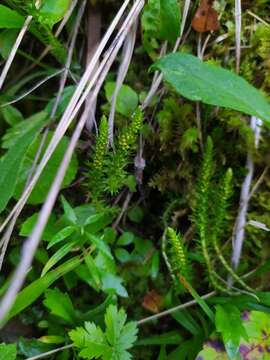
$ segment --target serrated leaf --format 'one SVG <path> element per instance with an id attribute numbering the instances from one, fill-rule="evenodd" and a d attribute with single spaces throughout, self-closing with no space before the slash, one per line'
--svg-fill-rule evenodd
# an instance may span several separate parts
<path id="1" fill-rule="evenodd" d="M 79 327 L 69 332 L 69 335 L 75 346 L 82 349 L 79 354 L 81 358 L 90 359 L 97 359 L 101 357 L 106 350 L 107 346 L 102 330 L 93 323 L 87 322 L 85 324 L 85 328 Z"/>
<path id="2" fill-rule="evenodd" d="M 2 343 L 1 345 L 0 343 L 0 360 L 16 360 L 17 355 L 17 351 L 16 344 L 6 344 Z"/>
<path id="3" fill-rule="evenodd" d="M 241 77 L 228 70 L 224 69 L 220 67 L 205 63 L 196 57 L 185 53 L 175 53 L 164 57 L 155 64 L 152 68 L 161 70 L 165 80 L 181 95 L 193 101 L 201 101 L 207 104 L 233 109 L 251 115 L 253 115 L 263 120 L 270 125 L 270 106 L 266 99 L 260 92 Z"/>
<path id="4" fill-rule="evenodd" d="M 63 319 L 67 322 L 71 324 L 75 322 L 76 318 L 75 311 L 72 303 L 70 298 L 67 293 L 63 293 L 57 288 L 53 289 L 50 289 L 45 292 L 45 299 L 43 302 L 45 306 L 49 309 L 51 313 Z"/>
<path id="5" fill-rule="evenodd" d="M 20 136 L 17 139 L 4 156 L 0 160 L 0 212 L 4 210 L 9 200 L 13 196 L 18 178 L 22 170 L 21 170 L 24 158 L 29 147 L 42 128 L 47 117 L 47 113 L 40 113 L 35 115 L 35 121 L 32 122 L 28 128 L 28 130 Z"/>
<path id="6" fill-rule="evenodd" d="M 172 43 L 174 43 L 178 37 L 180 33 L 180 8 L 178 0 L 160 0 L 160 35 L 163 40 L 167 40 L 171 42 Z"/>
<path id="7" fill-rule="evenodd" d="M 15 11 L 3 5 L 0 5 L 0 29 L 3 28 L 21 28 L 24 23 L 24 17 L 19 14 Z"/>
<path id="8" fill-rule="evenodd" d="M 105 318 L 106 329 L 105 333 L 97 326 L 93 323 L 87 322 L 85 324 L 85 328 L 80 327 L 68 333 L 74 344 L 80 351 L 79 356 L 86 359 L 119 360 L 126 360 L 131 359 L 131 355 L 127 350 L 132 347 L 137 338 L 137 327 L 135 322 L 130 322 L 126 323 L 126 313 L 122 308 L 118 311 L 115 305 L 109 305 L 106 311 Z"/>
<path id="9" fill-rule="evenodd" d="M 217 331 L 221 333 L 226 350 L 229 358 L 233 358 L 237 353 L 239 348 L 240 342 L 241 337 L 248 338 L 247 334 L 241 320 L 241 314 L 238 308 L 230 304 L 221 306 L 217 304 L 216 308 L 215 323 Z"/>

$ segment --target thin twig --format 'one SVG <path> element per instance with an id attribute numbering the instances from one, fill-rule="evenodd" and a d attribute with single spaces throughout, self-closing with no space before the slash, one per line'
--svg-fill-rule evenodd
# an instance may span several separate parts
<path id="1" fill-rule="evenodd" d="M 249 194 L 249 200 L 251 199 L 262 183 L 269 169 L 269 166 L 266 166 L 262 173 L 254 185 Z"/>
<path id="2" fill-rule="evenodd" d="M 196 300 L 192 300 L 190 301 L 185 303 L 159 313 L 145 318 L 138 321 L 137 320 L 137 325 L 140 326 L 148 322 L 157 320 L 158 319 L 165 316 L 173 314 L 175 312 L 180 311 L 189 307 L 193 306 L 197 304 L 197 302 Z M 214 291 L 202 296 L 201 295 L 201 299 L 207 299 L 216 295 L 216 292 Z"/>
<path id="3" fill-rule="evenodd" d="M 252 158 L 252 154 L 249 152 L 247 156 L 246 164 L 247 174 L 244 180 L 241 191 L 240 200 L 240 204 L 237 218 L 235 224 L 233 238 L 232 240 L 233 250 L 231 262 L 234 269 L 237 270 L 240 261 L 243 245 L 245 234 L 245 230 L 247 214 L 249 204 L 251 184 L 253 179 L 254 169 L 254 163 Z M 251 119 L 251 127 L 255 135 L 255 146 L 257 149 L 259 142 L 260 133 L 261 125 L 261 120 L 253 116 Z M 230 278 L 229 285 L 232 285 L 232 280 Z"/>
<path id="4" fill-rule="evenodd" d="M 25 34 L 26 33 L 33 18 L 32 16 L 27 16 L 23 26 L 20 31 L 12 48 L 8 58 L 7 60 L 0 76 L 0 90 L 1 90 L 5 81 L 6 77 L 14 59 L 18 49 Z M 40 4 L 40 0 L 37 0 L 35 6 L 38 8 Z"/>
<path id="5" fill-rule="evenodd" d="M 240 70 L 241 52 L 241 38 L 242 18 L 242 11 L 241 0 L 235 0 L 235 31 L 236 51 L 236 71 L 238 74 Z"/>
<path id="6" fill-rule="evenodd" d="M 73 347 L 73 344 L 68 344 L 70 345 L 66 345 L 56 349 L 52 350 L 48 352 L 37 355 L 33 357 L 28 358 L 25 360 L 35 360 L 48 357 L 49 356 L 56 354 L 58 352 L 65 351 L 63 350 L 69 349 Z"/>
<path id="7" fill-rule="evenodd" d="M 61 69 L 49 75 L 40 81 L 30 89 L 15 99 L 6 103 L 0 105 L 0 107 L 5 107 L 9 105 L 13 104 L 23 99 L 33 92 L 45 83 L 54 77 L 62 73 L 65 69 Z"/>
<path id="8" fill-rule="evenodd" d="M 124 202 L 121 210 L 117 218 L 112 226 L 115 230 L 117 228 L 123 216 L 127 210 L 133 194 L 132 192 L 128 192 L 128 193 Z"/>
<path id="9" fill-rule="evenodd" d="M 268 27 L 270 27 L 270 24 L 254 13 L 252 11 L 248 10 L 247 13 L 248 14 L 259 21 L 260 22 Z"/>
<path id="10" fill-rule="evenodd" d="M 133 53 L 136 39 L 137 23 L 135 23 L 132 28 L 125 41 L 123 48 L 123 53 L 117 76 L 116 85 L 111 101 L 111 106 L 108 123 L 109 124 L 108 135 L 109 145 L 113 145 L 114 122 L 116 107 L 117 98 L 126 76 L 129 68 Z"/>
<path id="11" fill-rule="evenodd" d="M 161 83 L 163 79 L 163 75 L 161 74 L 158 76 L 155 75 L 151 85 L 150 89 L 144 101 L 143 100 L 142 108 L 143 110 L 149 106 Z M 183 34 L 187 18 L 188 13 L 190 6 L 190 0 L 185 0 L 184 8 L 183 13 L 182 20 L 181 24 L 180 35 L 176 42 L 174 46 L 173 52 L 176 52 L 178 49 L 183 37 Z"/>
<path id="12" fill-rule="evenodd" d="M 89 64 L 97 48 L 100 41 L 101 35 L 101 25 L 102 27 L 101 18 L 101 12 L 100 8 L 98 4 L 91 5 L 91 2 L 88 6 L 88 14 L 87 35 L 88 33 L 87 45 L 86 64 Z M 91 91 L 86 98 L 85 105 L 85 110 L 88 109 L 88 117 L 86 123 L 86 128 L 90 134 L 94 125 L 97 129 L 95 116 L 96 110 L 96 102 L 91 102 Z M 88 105 L 89 100 L 92 104 L 92 107 L 89 109 Z M 100 60 L 96 64 L 96 69 L 98 68 Z"/>

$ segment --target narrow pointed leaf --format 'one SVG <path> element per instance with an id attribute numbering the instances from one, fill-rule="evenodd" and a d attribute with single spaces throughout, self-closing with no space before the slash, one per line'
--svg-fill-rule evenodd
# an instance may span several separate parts
<path id="1" fill-rule="evenodd" d="M 44 267 L 42 271 L 41 277 L 42 277 L 59 261 L 66 255 L 67 255 L 74 246 L 77 243 L 74 241 L 64 245 L 58 250 L 57 250 L 49 260 Z"/>
<path id="2" fill-rule="evenodd" d="M 13 306 L 8 316 L 8 320 L 18 314 L 33 303 L 38 297 L 42 295 L 47 288 L 51 285 L 59 278 L 60 278 L 67 273 L 73 270 L 81 264 L 82 258 L 77 256 L 69 260 L 61 265 L 55 269 L 49 272 L 44 276 L 36 280 L 26 287 L 19 293 Z"/>

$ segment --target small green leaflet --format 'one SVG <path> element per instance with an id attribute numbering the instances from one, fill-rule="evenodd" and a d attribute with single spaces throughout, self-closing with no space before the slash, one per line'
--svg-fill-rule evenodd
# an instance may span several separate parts
<path id="1" fill-rule="evenodd" d="M 119 92 L 116 103 L 116 111 L 121 114 L 125 116 L 129 117 L 133 114 L 136 109 L 138 105 L 138 96 L 136 92 L 129 86 L 127 85 L 122 85 Z M 105 85 L 105 90 L 106 98 L 110 103 L 116 86 L 116 82 L 107 82 Z"/>
<path id="2" fill-rule="evenodd" d="M 70 2 L 70 0 L 44 0 L 41 8 L 39 12 L 42 22 L 47 24 L 51 27 L 62 19 L 68 9 Z"/>
<path id="3" fill-rule="evenodd" d="M 0 5 L 0 29 L 3 28 L 7 29 L 8 28 L 21 28 L 24 22 L 24 17 L 20 15 L 15 11 L 3 5 Z"/>
<path id="4" fill-rule="evenodd" d="M 180 21 L 181 23 L 180 14 L 180 8 L 178 0 L 160 0 L 160 35 L 162 39 L 170 41 L 172 43 L 174 43 L 177 39 L 180 33 Z"/>
<path id="5" fill-rule="evenodd" d="M 248 340 L 248 336 L 244 327 L 241 320 L 241 314 L 239 310 L 236 306 L 229 304 L 221 306 L 217 304 L 216 308 L 215 323 L 217 331 L 221 334 L 227 353 L 230 359 L 232 359 L 237 355 L 240 343 L 241 338 Z"/>
<path id="6" fill-rule="evenodd" d="M 35 115 L 35 118 L 33 118 L 27 131 L 17 138 L 13 145 L 9 149 L 5 155 L 0 159 L 0 212 L 4 210 L 8 202 L 13 195 L 16 187 L 17 180 L 21 171 L 22 164 L 26 153 L 30 145 L 38 135 L 44 124 L 47 119 L 47 113 L 43 112 Z"/>
<path id="7" fill-rule="evenodd" d="M 17 351 L 16 346 L 16 344 L 6 344 L 2 343 L 1 345 L 0 343 L 0 360 L 16 360 Z"/>
<path id="8" fill-rule="evenodd" d="M 180 94 L 188 99 L 195 101 L 201 101 L 207 104 L 229 108 L 251 115 L 255 116 L 270 124 L 270 105 L 261 93 L 244 79 L 228 70 L 224 69 L 220 67 L 205 63 L 196 57 L 185 53 L 175 53 L 164 57 L 153 65 L 153 69 L 159 69 L 163 74 L 165 80 Z"/>
<path id="9" fill-rule="evenodd" d="M 49 309 L 51 313 L 63 319 L 67 322 L 71 324 L 75 323 L 76 319 L 75 309 L 74 308 L 70 298 L 68 294 L 67 293 L 63 293 L 57 288 L 53 289 L 48 289 L 45 293 L 45 299 L 43 302 L 45 306 Z"/>
<path id="10" fill-rule="evenodd" d="M 175 42 L 180 33 L 181 21 L 179 0 L 149 0 L 145 6 L 144 11 L 142 17 L 142 28 L 144 33 L 144 37 L 147 37 L 143 39 L 144 45 L 147 47 L 152 44 L 155 48 L 159 46 L 155 43 L 157 38 L 170 41 L 171 43 Z"/>
<path id="11" fill-rule="evenodd" d="M 105 320 L 106 329 L 104 333 L 101 328 L 95 324 L 90 322 L 86 322 L 84 327 L 79 327 L 69 333 L 69 335 L 74 344 L 80 351 L 79 356 L 85 359 L 92 359 L 113 360 L 131 360 L 131 355 L 127 350 L 132 347 L 137 338 L 137 327 L 135 322 L 126 322 L 127 317 L 125 312 L 122 308 L 118 311 L 116 306 L 111 305 L 106 309 Z"/>

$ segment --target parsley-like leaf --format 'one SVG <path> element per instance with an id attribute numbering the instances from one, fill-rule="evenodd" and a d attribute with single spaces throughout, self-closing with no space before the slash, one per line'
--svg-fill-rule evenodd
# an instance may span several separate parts
<path id="1" fill-rule="evenodd" d="M 127 316 L 123 308 L 118 311 L 116 306 L 111 305 L 106 309 L 105 320 L 106 329 L 104 333 L 101 328 L 90 322 L 85 322 L 85 328 L 79 327 L 69 333 L 69 335 L 75 346 L 80 349 L 79 355 L 81 358 L 88 359 L 117 360 L 129 360 L 133 357 L 127 350 L 132 347 L 137 338 L 137 327 L 135 322 L 130 322 L 126 323 Z"/>

